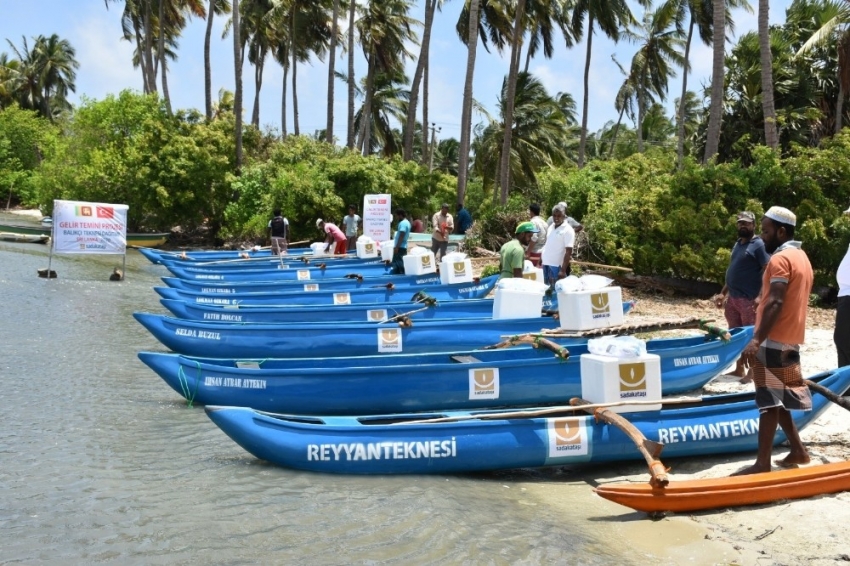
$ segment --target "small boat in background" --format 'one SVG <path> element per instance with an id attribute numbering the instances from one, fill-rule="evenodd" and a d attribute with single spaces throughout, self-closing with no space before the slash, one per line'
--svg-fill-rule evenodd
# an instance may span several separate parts
<path id="1" fill-rule="evenodd" d="M 13 234 L 21 236 L 43 236 L 45 243 L 52 232 L 52 218 L 50 225 L 43 224 L 37 225 L 0 224 L 0 233 Z M 127 233 L 127 245 L 130 247 L 157 247 L 166 243 L 170 233 Z"/>
<path id="2" fill-rule="evenodd" d="M 47 243 L 49 239 L 49 235 L 25 234 L 21 234 L 10 232 L 0 231 L 0 240 L 21 243 L 34 243 L 43 244 Z"/>
<path id="3" fill-rule="evenodd" d="M 41 219 L 41 225 L 45 227 L 51 228 L 53 225 L 53 218 L 48 216 Z"/>

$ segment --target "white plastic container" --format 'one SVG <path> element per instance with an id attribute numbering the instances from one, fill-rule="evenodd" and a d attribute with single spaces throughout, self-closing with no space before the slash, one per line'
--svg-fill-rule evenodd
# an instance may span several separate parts
<path id="1" fill-rule="evenodd" d="M 378 256 L 378 244 L 373 241 L 356 241 L 356 254 L 358 258 L 363 259 L 370 258 L 374 258 Z"/>
<path id="2" fill-rule="evenodd" d="M 622 293 L 620 287 L 607 287 L 596 290 L 567 292 L 558 292 L 558 305 L 560 325 L 562 329 L 573 331 L 581 331 L 616 326 L 623 324 L 624 316 L 622 302 Z"/>
<path id="3" fill-rule="evenodd" d="M 321 257 L 329 254 L 325 254 L 325 248 L 327 244 L 323 242 L 315 243 L 310 245 L 314 257 Z"/>
<path id="4" fill-rule="evenodd" d="M 517 290 L 496 288 L 493 306 L 493 319 L 509 319 L 542 317 L 543 294 L 535 292 L 528 292 Z"/>
<path id="5" fill-rule="evenodd" d="M 655 411 L 661 409 L 661 381 L 660 356 L 653 354 L 645 354 L 637 357 L 623 358 L 593 354 L 581 354 L 580 359 L 582 398 L 592 403 L 616 403 L 626 401 L 659 401 L 655 404 L 611 406 L 609 410 L 619 413 L 642 411 Z"/>
<path id="6" fill-rule="evenodd" d="M 441 261 L 440 266 L 440 278 L 442 284 L 464 283 L 471 282 L 473 279 L 471 259 L 462 259 L 458 260 Z"/>
<path id="7" fill-rule="evenodd" d="M 409 254 L 403 257 L 404 270 L 406 275 L 422 275 L 436 272 L 436 262 L 434 253 L 429 250 L 427 252 L 415 255 Z"/>
<path id="8" fill-rule="evenodd" d="M 390 262 L 393 260 L 394 240 L 388 240 L 380 243 L 379 249 L 382 260 L 386 262 Z"/>

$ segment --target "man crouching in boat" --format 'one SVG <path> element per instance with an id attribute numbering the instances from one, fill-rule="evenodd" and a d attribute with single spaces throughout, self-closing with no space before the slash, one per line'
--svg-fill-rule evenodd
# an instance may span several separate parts
<path id="1" fill-rule="evenodd" d="M 778 423 L 792 447 L 787 457 L 775 463 L 780 466 L 787 467 L 808 463 L 810 459 L 790 414 L 790 410 L 812 410 L 811 395 L 801 373 L 799 349 L 804 340 L 808 301 L 813 282 L 813 271 L 807 255 L 801 248 L 801 242 L 793 240 L 796 217 L 790 210 L 780 207 L 771 207 L 761 220 L 761 235 L 766 251 L 773 254 L 764 271 L 753 339 L 744 352 L 754 358 L 755 401 L 760 411 L 757 458 L 755 464 L 732 475 L 743 475 L 770 471 L 772 447 Z"/>

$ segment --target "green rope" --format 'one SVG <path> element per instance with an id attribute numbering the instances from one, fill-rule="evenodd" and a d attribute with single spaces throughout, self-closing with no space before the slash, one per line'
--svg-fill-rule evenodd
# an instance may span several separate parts
<path id="1" fill-rule="evenodd" d="M 197 368 L 197 376 L 194 391 L 190 391 L 188 380 L 184 372 L 182 364 L 178 367 L 178 377 L 181 388 L 182 394 L 186 398 L 188 407 L 193 407 L 193 403 L 198 390 L 199 384 L 201 380 L 201 367 L 199 362 L 195 361 Z"/>
<path id="2" fill-rule="evenodd" d="M 699 319 L 699 329 L 705 331 L 710 336 L 718 337 L 722 342 L 731 342 L 731 337 L 728 329 L 716 325 L 710 324 L 704 319 Z"/>

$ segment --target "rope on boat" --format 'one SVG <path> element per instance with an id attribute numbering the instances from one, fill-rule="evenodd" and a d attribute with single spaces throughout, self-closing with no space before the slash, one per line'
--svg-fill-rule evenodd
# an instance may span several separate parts
<path id="1" fill-rule="evenodd" d="M 438 303 L 437 299 L 429 295 L 424 291 L 418 291 L 412 296 L 411 301 L 417 303 L 421 303 L 426 304 L 430 306 L 436 306 Z"/>
<path id="2" fill-rule="evenodd" d="M 197 372 L 195 387 L 194 391 L 191 391 L 188 383 L 188 379 L 184 372 L 182 363 L 178 368 L 178 378 L 183 396 L 186 398 L 188 407 L 193 407 L 193 403 L 198 390 L 199 384 L 201 380 L 201 367 L 199 362 L 195 360 Z"/>
<path id="3" fill-rule="evenodd" d="M 597 336 L 629 334 L 645 332 L 692 328 L 701 330 L 722 339 L 727 340 L 731 338 L 728 330 L 709 324 L 715 320 L 695 317 L 681 319 L 653 319 L 615 326 L 592 329 L 576 332 L 565 331 L 559 328 L 553 329 L 544 329 L 538 334 L 549 337 L 593 337 Z"/>
<path id="4" fill-rule="evenodd" d="M 569 350 L 565 347 L 559 345 L 547 339 L 540 335 L 528 334 L 510 336 L 501 342 L 494 345 L 485 346 L 480 349 L 484 350 L 497 349 L 509 347 L 519 344 L 531 344 L 533 348 L 542 348 L 550 350 L 561 360 L 568 360 L 570 355 Z"/>

